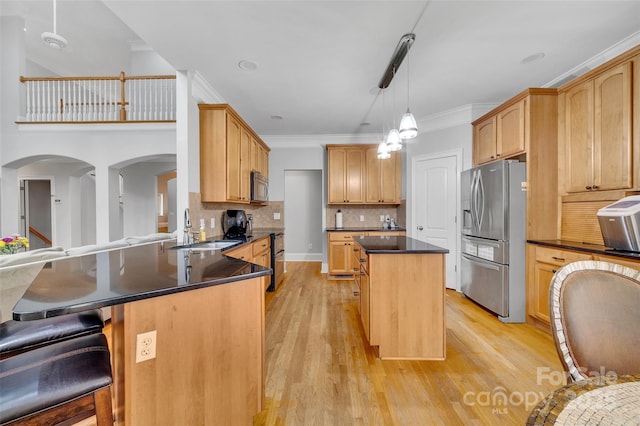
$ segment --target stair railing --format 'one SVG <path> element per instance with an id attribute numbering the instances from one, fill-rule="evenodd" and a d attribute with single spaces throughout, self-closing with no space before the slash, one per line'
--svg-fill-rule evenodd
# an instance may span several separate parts
<path id="1" fill-rule="evenodd" d="M 26 85 L 25 119 L 17 123 L 65 123 L 142 122 L 175 121 L 176 97 L 175 75 L 141 76 L 127 76 L 122 72 L 117 76 L 95 77 L 80 77 L 34 78 L 20 77 L 20 82 Z"/>

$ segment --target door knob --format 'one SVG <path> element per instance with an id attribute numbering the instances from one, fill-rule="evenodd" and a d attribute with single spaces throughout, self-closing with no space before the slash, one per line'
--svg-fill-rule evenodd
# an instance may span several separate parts
<path id="1" fill-rule="evenodd" d="M 420 231 L 423 230 L 423 226 L 419 225 L 418 227 L 417 225 L 417 229 Z"/>

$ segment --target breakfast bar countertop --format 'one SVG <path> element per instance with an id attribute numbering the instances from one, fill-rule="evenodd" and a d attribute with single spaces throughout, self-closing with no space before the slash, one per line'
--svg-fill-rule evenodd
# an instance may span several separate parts
<path id="1" fill-rule="evenodd" d="M 65 258 L 44 264 L 30 265 L 30 268 L 41 268 L 37 274 L 19 274 L 21 268 L 0 270 L 0 280 L 23 280 L 28 288 L 13 310 L 13 319 L 18 320 L 32 320 L 109 306 L 176 293 L 269 275 L 272 269 L 225 256 L 222 250 L 201 249 L 197 245 L 187 248 L 177 249 L 175 239 Z"/>
<path id="2" fill-rule="evenodd" d="M 580 251 L 589 253 L 613 256 L 635 260 L 640 260 L 640 252 L 632 252 L 613 249 L 603 245 L 565 240 L 527 240 L 527 243 L 563 249 Z"/>
<path id="3" fill-rule="evenodd" d="M 341 228 L 330 227 L 326 228 L 326 232 L 389 232 L 406 231 L 406 228 L 398 227 L 391 228 L 375 227 L 345 227 Z"/>
<path id="4" fill-rule="evenodd" d="M 353 240 L 362 246 L 366 254 L 445 254 L 450 250 L 408 237 L 402 236 L 371 236 L 369 237 L 357 237 Z"/>

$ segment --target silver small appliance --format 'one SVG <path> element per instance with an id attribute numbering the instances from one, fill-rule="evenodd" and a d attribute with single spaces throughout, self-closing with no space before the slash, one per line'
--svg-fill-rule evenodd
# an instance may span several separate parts
<path id="1" fill-rule="evenodd" d="M 225 239 L 241 237 L 245 236 L 247 232 L 247 225 L 248 221 L 247 216 L 244 210 L 227 210 L 223 213 L 222 224 Z"/>
<path id="2" fill-rule="evenodd" d="M 640 252 L 640 194 L 623 198 L 616 202 L 600 209 L 597 214 L 598 219 L 604 242 L 606 246 L 614 249 L 626 251 Z"/>

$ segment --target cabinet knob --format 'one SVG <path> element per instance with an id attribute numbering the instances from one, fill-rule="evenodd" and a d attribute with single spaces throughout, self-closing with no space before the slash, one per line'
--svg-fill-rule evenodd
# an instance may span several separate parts
<path id="1" fill-rule="evenodd" d="M 417 226 L 417 229 L 420 231 L 424 229 L 423 226 L 419 225 L 421 226 Z"/>
<path id="2" fill-rule="evenodd" d="M 594 190 L 599 188 L 599 186 L 597 185 L 593 185 L 592 187 Z"/>
<path id="3" fill-rule="evenodd" d="M 557 261 L 564 262 L 565 260 L 565 258 L 558 257 L 554 256 L 552 256 L 553 259 Z"/>
<path id="4" fill-rule="evenodd" d="M 552 269 L 552 272 L 555 273 L 558 271 L 556 269 Z"/>
<path id="5" fill-rule="evenodd" d="M 587 190 L 591 190 L 592 188 L 592 186 L 587 186 L 585 187 Z"/>
<path id="6" fill-rule="evenodd" d="M 502 155 L 500 154 L 496 154 L 496 157 L 500 157 Z"/>

